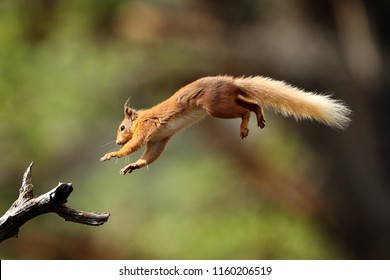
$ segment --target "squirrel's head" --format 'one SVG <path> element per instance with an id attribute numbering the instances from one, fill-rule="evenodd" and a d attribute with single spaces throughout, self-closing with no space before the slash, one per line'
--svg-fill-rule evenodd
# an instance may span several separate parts
<path id="1" fill-rule="evenodd" d="M 131 108 L 129 105 L 130 97 L 126 102 L 124 106 L 124 118 L 120 125 L 118 129 L 116 143 L 119 145 L 123 145 L 125 144 L 132 138 L 134 130 L 134 121 L 137 119 L 138 115 L 137 111 Z"/>

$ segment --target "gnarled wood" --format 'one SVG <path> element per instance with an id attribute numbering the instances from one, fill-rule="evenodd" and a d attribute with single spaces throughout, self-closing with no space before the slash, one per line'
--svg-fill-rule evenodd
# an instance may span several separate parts
<path id="1" fill-rule="evenodd" d="M 11 206 L 8 210 L 0 219 L 0 242 L 11 237 L 17 237 L 20 227 L 28 221 L 39 215 L 52 212 L 57 214 L 65 219 L 65 220 L 83 224 L 96 226 L 104 224 L 108 219 L 111 214 L 107 213 L 87 212 L 73 209 L 66 206 L 67 199 L 73 190 L 72 183 L 60 183 L 50 191 L 37 197 L 33 194 L 32 175 L 31 171 L 32 169 L 33 163 L 31 163 L 25 172 L 23 178 L 22 185 L 19 191 L 19 197 Z"/>

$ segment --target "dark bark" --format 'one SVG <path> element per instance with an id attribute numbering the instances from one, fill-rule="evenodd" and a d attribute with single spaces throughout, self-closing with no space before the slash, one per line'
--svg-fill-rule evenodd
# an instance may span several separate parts
<path id="1" fill-rule="evenodd" d="M 25 172 L 23 178 L 22 185 L 19 191 L 19 197 L 11 206 L 7 212 L 0 218 L 0 242 L 11 237 L 17 237 L 19 232 L 20 227 L 28 221 L 40 215 L 52 212 L 57 214 L 65 219 L 65 220 L 83 224 L 96 226 L 104 224 L 108 219 L 110 215 L 109 213 L 86 212 L 70 208 L 66 205 L 67 199 L 73 190 L 72 183 L 60 183 L 50 191 L 37 197 L 33 194 L 32 175 L 31 171 L 33 163 L 31 163 Z"/>

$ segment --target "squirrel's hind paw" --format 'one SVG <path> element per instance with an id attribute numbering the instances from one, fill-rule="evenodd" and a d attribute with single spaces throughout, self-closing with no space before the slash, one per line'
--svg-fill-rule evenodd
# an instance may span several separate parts
<path id="1" fill-rule="evenodd" d="M 240 130 L 240 135 L 242 139 L 246 138 L 247 137 L 249 133 L 249 129 L 248 128 L 244 128 Z"/>
<path id="2" fill-rule="evenodd" d="M 130 173 L 134 170 L 141 168 L 142 167 L 137 164 L 134 163 L 130 164 L 121 169 L 120 172 L 121 175 L 126 175 L 124 174 Z"/>

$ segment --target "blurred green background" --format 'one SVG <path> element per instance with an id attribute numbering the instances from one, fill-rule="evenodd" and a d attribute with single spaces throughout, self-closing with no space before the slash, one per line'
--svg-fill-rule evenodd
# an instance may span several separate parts
<path id="1" fill-rule="evenodd" d="M 246 0 L 242 1 L 224 0 L 156 0 L 152 1 L 94 0 L 0 1 L 0 209 L 3 214 L 17 197 L 23 173 L 30 162 L 34 161 L 33 180 L 36 195 L 46 192 L 61 182 L 72 182 L 75 187 L 67 205 L 81 210 L 111 212 L 110 221 L 99 228 L 65 222 L 53 213 L 37 217 L 22 227 L 18 238 L 9 239 L 0 244 L 0 259 L 373 259 L 390 258 L 390 205 L 388 161 L 389 155 L 389 47 L 390 1 L 334 0 Z M 335 98 L 345 100 L 353 111 L 353 122 L 346 132 L 337 131 L 309 121 L 298 123 L 266 111 L 267 127 L 259 131 L 252 118 L 250 137 L 242 141 L 238 134 L 239 120 L 208 119 L 181 132 L 172 139 L 160 159 L 147 168 L 122 177 L 118 172 L 126 163 L 136 160 L 140 153 L 101 164 L 98 159 L 107 152 L 118 149 L 114 143 L 117 127 L 122 118 L 123 103 L 131 95 L 134 108 L 147 108 L 167 98 L 182 86 L 200 77 L 219 74 L 241 75 L 263 75 L 286 81 L 311 91 L 333 94 Z"/>

